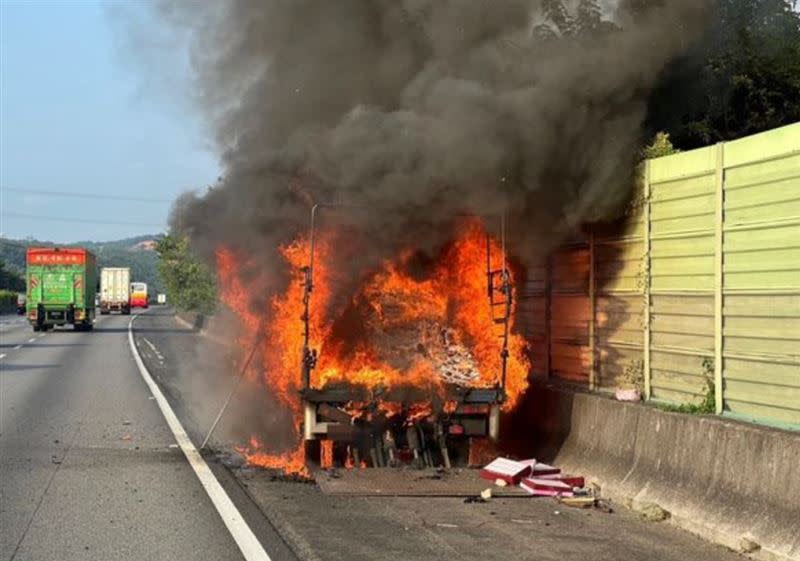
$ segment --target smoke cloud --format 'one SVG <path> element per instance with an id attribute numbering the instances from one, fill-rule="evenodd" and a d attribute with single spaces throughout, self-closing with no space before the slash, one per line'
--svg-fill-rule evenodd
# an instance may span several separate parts
<path id="1" fill-rule="evenodd" d="M 217 2 L 166 3 L 159 8 L 174 29 L 189 34 L 197 100 L 209 122 L 224 168 L 224 178 L 204 195 L 186 195 L 175 205 L 172 226 L 189 233 L 196 247 L 209 256 L 219 244 L 248 252 L 266 265 L 274 264 L 277 246 L 306 230 L 312 202 L 341 202 L 371 209 L 361 217 L 373 228 L 375 245 L 386 253 L 407 242 L 430 248 L 444 240 L 456 213 L 506 214 L 522 258 L 538 256 L 588 221 L 610 218 L 628 198 L 648 97 L 665 65 L 683 52 L 704 29 L 711 0 L 627 0 L 603 3 L 602 11 L 618 28 L 545 38 L 539 32 L 552 0 L 221 0 Z"/>

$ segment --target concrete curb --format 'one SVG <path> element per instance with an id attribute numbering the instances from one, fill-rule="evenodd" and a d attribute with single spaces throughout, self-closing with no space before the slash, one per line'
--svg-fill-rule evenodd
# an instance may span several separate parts
<path id="1" fill-rule="evenodd" d="M 308 541 L 299 533 L 279 514 L 277 509 L 265 508 L 265 505 L 253 495 L 247 484 L 247 478 L 242 477 L 236 470 L 223 466 L 231 475 L 244 493 L 272 526 L 278 535 L 284 542 L 287 546 L 297 557 L 301 561 L 322 561 L 321 557 L 315 552 Z"/>
<path id="2" fill-rule="evenodd" d="M 186 328 L 192 330 L 197 330 L 198 333 L 202 333 L 202 331 L 197 329 L 197 327 L 190 322 L 186 320 L 177 312 L 174 315 L 174 319 L 181 325 Z"/>
<path id="3" fill-rule="evenodd" d="M 233 346 L 231 342 L 209 333 L 206 327 L 206 316 L 199 314 L 188 312 L 183 312 L 175 311 L 174 318 L 180 325 L 195 332 L 199 335 L 218 344 L 228 347 Z"/>
<path id="4" fill-rule="evenodd" d="M 541 458 L 551 460 L 568 471 L 584 473 L 601 486 L 603 495 L 639 511 L 658 505 L 667 512 L 672 523 L 702 537 L 760 560 L 800 561 L 800 534 L 796 531 L 800 507 L 800 480 L 797 461 L 800 456 L 800 433 L 747 424 L 716 417 L 687 415 L 665 412 L 649 406 L 618 402 L 602 396 L 539 386 L 531 406 L 535 419 L 528 419 L 536 432 L 536 447 Z"/>

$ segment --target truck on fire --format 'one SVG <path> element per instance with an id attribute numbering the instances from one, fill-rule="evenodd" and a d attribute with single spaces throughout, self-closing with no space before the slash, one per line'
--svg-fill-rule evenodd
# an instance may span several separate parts
<path id="1" fill-rule="evenodd" d="M 97 280 L 96 256 L 85 248 L 32 247 L 27 250 L 26 262 L 27 266 L 26 276 L 27 282 L 26 315 L 34 331 L 46 331 L 56 326 L 71 324 L 77 330 L 91 330 L 94 323 Z"/>
<path id="2" fill-rule="evenodd" d="M 491 371 L 482 372 L 468 346 L 459 343 L 457 331 L 439 321 L 427 322 L 419 319 L 424 300 L 437 301 L 437 296 L 426 295 L 423 290 L 394 291 L 394 285 L 388 283 L 369 293 L 370 302 L 364 309 L 378 311 L 374 317 L 367 318 L 367 325 L 376 319 L 383 321 L 376 333 L 384 344 L 378 352 L 417 356 L 437 373 L 468 374 L 472 379 L 466 382 L 442 380 L 434 397 L 429 388 L 403 384 L 392 387 L 351 382 L 314 384 L 320 355 L 311 345 L 312 295 L 317 279 L 318 210 L 348 209 L 338 205 L 318 205 L 312 208 L 307 263 L 303 268 L 302 329 L 300 387 L 305 460 L 307 464 L 329 466 L 339 460 L 342 465 L 397 466 L 406 458 L 418 467 L 473 464 L 482 449 L 498 438 L 501 409 L 511 396 L 507 382 L 512 360 L 515 380 L 512 390 L 518 390 L 527 372 L 518 356 L 522 347 L 511 332 L 514 292 L 512 276 L 506 256 L 505 219 L 500 216 L 498 237 L 493 237 L 481 226 L 466 228 L 468 241 L 453 261 L 466 264 L 476 277 L 469 280 L 468 301 L 481 308 L 484 356 L 492 364 Z M 412 310 L 406 321 L 390 315 L 401 309 Z M 478 224 L 476 217 L 462 217 L 470 226 Z M 363 349 L 363 338 L 355 344 Z M 486 383 L 475 376 L 485 376 Z"/>
<path id="3" fill-rule="evenodd" d="M 131 298 L 130 269 L 121 267 L 105 267 L 101 269 L 100 282 L 100 313 L 105 316 L 113 311 L 117 311 L 124 315 L 130 314 L 131 304 Z"/>

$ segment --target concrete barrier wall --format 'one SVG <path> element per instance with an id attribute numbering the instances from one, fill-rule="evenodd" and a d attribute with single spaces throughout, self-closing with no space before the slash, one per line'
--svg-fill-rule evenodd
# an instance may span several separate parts
<path id="1" fill-rule="evenodd" d="M 800 434 L 711 416 L 694 416 L 666 412 L 652 407 L 618 402 L 600 395 L 574 392 L 540 385 L 534 390 L 533 403 L 528 404 L 529 426 L 535 427 L 534 445 L 539 458 L 552 461 L 567 471 L 584 474 L 601 486 L 603 495 L 637 509 L 655 503 L 670 513 L 672 522 L 701 536 L 736 550 L 761 546 L 750 555 L 757 559 L 800 560 Z"/>
<path id="2" fill-rule="evenodd" d="M 203 328 L 205 324 L 206 316 L 195 312 L 183 311 L 177 310 L 175 313 L 178 318 L 183 322 L 188 325 L 192 326 L 193 329 L 199 330 Z"/>

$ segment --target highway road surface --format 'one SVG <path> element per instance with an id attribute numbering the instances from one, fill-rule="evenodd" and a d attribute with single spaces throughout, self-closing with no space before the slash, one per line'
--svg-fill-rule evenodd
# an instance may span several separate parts
<path id="1" fill-rule="evenodd" d="M 136 318 L 129 332 L 131 316 L 101 316 L 93 333 L 61 329 L 43 334 L 33 332 L 24 320 L 0 316 L 0 561 L 142 560 L 361 561 L 412 559 L 458 559 L 464 561 L 594 559 L 600 561 L 682 561 L 686 559 L 733 561 L 740 556 L 664 524 L 648 524 L 621 509 L 613 514 L 562 508 L 547 500 L 493 500 L 485 504 L 466 504 L 462 498 L 342 497 L 323 495 L 317 487 L 284 479 L 267 472 L 220 462 L 213 454 L 204 460 L 195 450 L 235 379 L 234 347 L 181 325 L 168 309 L 154 309 Z M 237 445 L 235 434 L 242 423 L 247 432 L 267 430 L 274 421 L 269 409 L 258 400 L 263 388 L 238 393 L 213 442 L 223 452 Z"/>
<path id="2" fill-rule="evenodd" d="M 139 372 L 129 344 L 127 316 L 106 316 L 99 319 L 93 333 L 60 329 L 43 334 L 36 333 L 23 321 L 5 317 L 0 326 L 0 525 L 0 560 L 38 561 L 99 560 L 242 560 L 244 555 L 179 447 L 158 405 Z"/>

